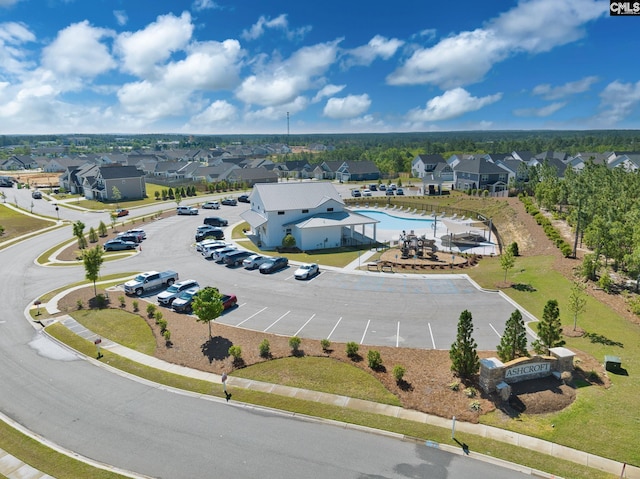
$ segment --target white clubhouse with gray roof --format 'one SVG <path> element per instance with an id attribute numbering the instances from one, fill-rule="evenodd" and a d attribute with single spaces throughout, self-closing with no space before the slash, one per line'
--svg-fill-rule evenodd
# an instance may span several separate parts
<path id="1" fill-rule="evenodd" d="M 256 184 L 250 196 L 251 209 L 241 214 L 242 218 L 249 223 L 259 245 L 266 248 L 275 248 L 281 246 L 283 238 L 289 233 L 295 238 L 297 247 L 303 250 L 311 250 L 337 247 L 356 242 L 376 242 L 376 226 L 377 220 L 346 210 L 345 205 L 336 188 L 329 182 L 297 182 L 295 183 Z M 365 225 L 373 225 L 373 238 L 363 237 Z M 362 234 L 355 229 L 360 225 Z"/>

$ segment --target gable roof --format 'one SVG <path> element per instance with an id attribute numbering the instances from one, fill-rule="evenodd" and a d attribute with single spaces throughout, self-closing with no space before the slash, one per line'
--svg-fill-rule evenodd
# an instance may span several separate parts
<path id="1" fill-rule="evenodd" d="M 460 161 L 453 169 L 457 172 L 465 172 L 477 174 L 505 174 L 506 170 L 498 165 L 484 158 L 472 158 L 470 159 L 465 159 Z"/>
<path id="2" fill-rule="evenodd" d="M 134 166 L 108 166 L 106 167 L 100 167 L 99 169 L 101 177 L 106 180 L 110 179 L 129 178 L 143 177 L 145 174 L 143 171 L 139 170 Z"/>
<path id="3" fill-rule="evenodd" d="M 258 195 L 264 204 L 265 211 L 301 209 L 308 209 L 315 208 L 329 200 L 333 200 L 344 206 L 343 201 L 335 187 L 330 182 L 296 182 L 294 183 L 272 183 L 256 184 L 251 196 Z"/>

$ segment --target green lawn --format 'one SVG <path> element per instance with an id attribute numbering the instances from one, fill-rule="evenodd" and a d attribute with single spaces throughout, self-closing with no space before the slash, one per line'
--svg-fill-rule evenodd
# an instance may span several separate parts
<path id="1" fill-rule="evenodd" d="M 393 432 L 417 439 L 419 443 L 425 440 L 456 446 L 449 429 L 342 407 L 249 390 L 233 388 L 233 400 L 292 412 L 297 414 L 328 419 Z M 455 438 L 467 444 L 470 450 L 544 471 L 569 479 L 613 479 L 617 477 L 574 463 L 557 459 L 546 455 L 500 442 L 472 435 L 457 433 Z M 104 357 L 100 360 L 114 367 L 139 376 L 154 382 L 198 393 L 223 397 L 222 385 L 208 383 L 200 380 L 192 379 L 144 366 L 113 354 L 107 350 L 103 350 Z M 96 356 L 95 347 L 93 343 L 76 335 L 60 324 L 54 324 L 46 329 L 52 335 L 80 352 L 89 356 Z M 295 374 L 303 384 L 309 384 L 309 380 L 303 376 L 316 377 L 316 365 L 312 362 L 298 362 Z M 338 374 L 345 374 L 345 368 L 358 368 L 333 361 L 322 364 L 326 370 L 322 373 L 325 378 L 336 378 Z M 287 362 L 272 361 L 288 368 L 281 371 L 259 371 L 256 367 L 256 379 L 289 375 L 288 369 L 292 365 Z M 367 374 L 362 380 L 369 382 L 378 382 Z M 56 477 L 61 477 L 52 470 L 44 469 Z M 73 466 L 64 464 L 73 460 L 68 459 L 61 465 L 71 468 Z M 352 388 L 354 384 L 348 384 L 344 387 Z M 293 379 L 290 384 L 298 384 Z M 302 358 L 290 358 L 296 361 Z"/>
<path id="2" fill-rule="evenodd" d="M 290 357 L 264 362 L 234 371 L 233 375 L 239 377 L 277 384 L 352 397 L 391 405 L 400 406 L 400 401 L 369 374 L 360 369 L 330 358 L 310 357 Z"/>
<path id="3" fill-rule="evenodd" d="M 625 369 L 629 371 L 629 376 L 608 373 L 613 385 L 609 390 L 594 386 L 581 388 L 574 404 L 561 412 L 542 416 L 526 416 L 521 419 L 505 422 L 499 419 L 497 414 L 481 416 L 481 422 L 534 436 L 606 457 L 633 464 L 640 465 L 640 450 L 637 446 L 640 435 L 640 417 L 636 405 L 640 392 L 640 382 L 633 374 L 640 369 L 640 326 L 630 322 L 589 295 L 585 312 L 578 316 L 578 326 L 609 341 L 610 345 L 592 341 L 587 338 L 565 338 L 567 347 L 585 352 L 602 361 L 607 354 L 621 357 Z M 503 291 L 539 319 L 548 299 L 558 299 L 562 324 L 572 328 L 574 320 L 567 303 L 572 283 L 552 269 L 553 257 L 517 257 L 514 270 L 508 275 L 508 280 L 527 287 L 520 290 L 509 288 Z M 495 290 L 495 284 L 505 278 L 497 258 L 481 261 L 481 267 L 469 270 L 469 275 L 483 287 Z M 598 430 L 598 434 L 590 434 L 585 441 L 585 432 Z"/>
<path id="4" fill-rule="evenodd" d="M 27 234 L 32 233 L 41 229 L 51 227 L 55 225 L 55 220 L 50 220 L 35 218 L 12 209 L 4 205 L 4 203 L 0 203 L 0 223 L 4 228 L 4 232 L 0 237 L 0 241 L 2 242 Z M 25 207 L 28 205 L 20 205 L 19 206 Z"/>

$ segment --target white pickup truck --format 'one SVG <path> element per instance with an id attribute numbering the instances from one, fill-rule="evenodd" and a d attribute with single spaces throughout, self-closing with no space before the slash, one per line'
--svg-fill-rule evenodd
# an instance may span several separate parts
<path id="1" fill-rule="evenodd" d="M 132 280 L 129 281 L 124 284 L 124 289 L 126 294 L 133 294 L 140 296 L 146 292 L 155 289 L 167 286 L 171 286 L 174 282 L 178 280 L 178 273 L 172 270 L 168 270 L 163 272 L 151 271 L 142 273 L 138 275 Z"/>

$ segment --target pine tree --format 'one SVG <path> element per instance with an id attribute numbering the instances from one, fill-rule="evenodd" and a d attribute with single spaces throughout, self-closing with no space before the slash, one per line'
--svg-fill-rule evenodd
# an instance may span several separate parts
<path id="1" fill-rule="evenodd" d="M 458 325 L 456 341 L 452 345 L 450 351 L 450 358 L 452 362 L 451 368 L 457 376 L 465 379 L 469 379 L 479 371 L 479 358 L 477 352 L 477 344 L 472 337 L 473 328 L 472 315 L 468 310 L 464 310 L 460 315 Z"/>
<path id="2" fill-rule="evenodd" d="M 519 357 L 528 356 L 527 345 L 526 331 L 522 315 L 519 310 L 515 310 L 507 321 L 505 326 L 505 330 L 497 349 L 497 353 L 499 357 L 503 362 L 507 362 Z"/>
<path id="3" fill-rule="evenodd" d="M 542 354 L 548 354 L 550 348 L 564 345 L 565 343 L 561 338 L 561 323 L 559 317 L 560 314 L 557 300 L 548 300 L 544 308 L 542 319 L 538 326 L 538 339 L 534 341 L 533 346 L 536 352 Z"/>

